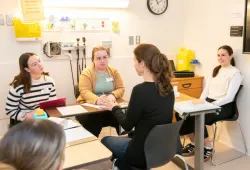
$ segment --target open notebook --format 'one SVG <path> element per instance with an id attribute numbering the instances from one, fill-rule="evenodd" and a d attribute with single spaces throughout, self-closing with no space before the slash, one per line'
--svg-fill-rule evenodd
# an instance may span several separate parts
<path id="1" fill-rule="evenodd" d="M 205 101 L 203 104 L 193 104 L 192 100 L 188 100 L 188 101 L 175 102 L 174 106 L 174 110 L 180 114 L 184 116 L 186 116 L 186 114 L 187 114 L 200 111 L 207 111 L 212 110 L 210 111 L 216 110 L 220 110 L 221 107 L 215 105 Z"/>
<path id="2" fill-rule="evenodd" d="M 53 117 L 49 117 L 48 120 L 50 120 L 56 123 L 61 125 L 64 129 L 66 140 L 66 147 L 75 145 L 91 141 L 98 139 L 91 133 L 84 128 L 78 123 L 77 123 L 70 119 L 59 118 Z"/>

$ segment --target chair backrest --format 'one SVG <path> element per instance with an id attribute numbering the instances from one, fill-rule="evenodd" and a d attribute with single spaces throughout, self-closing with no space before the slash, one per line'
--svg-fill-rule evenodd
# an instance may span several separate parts
<path id="1" fill-rule="evenodd" d="M 233 100 L 234 104 L 234 108 L 235 112 L 233 117 L 227 120 L 228 121 L 234 121 L 238 119 L 239 115 L 237 104 L 236 101 L 237 103 L 237 98 L 239 93 L 243 87 L 243 85 L 240 85 L 240 86 L 234 98 L 234 102 Z"/>
<path id="2" fill-rule="evenodd" d="M 76 100 L 80 94 L 79 89 L 79 85 L 77 84 L 78 85 L 74 85 L 74 93 Z"/>
<path id="3" fill-rule="evenodd" d="M 243 85 L 240 85 L 240 86 L 235 96 L 234 100 L 236 103 L 237 98 L 239 93 L 243 87 Z"/>
<path id="4" fill-rule="evenodd" d="M 161 125 L 156 125 L 149 133 L 146 139 L 144 144 L 144 148 L 147 166 L 147 168 L 154 168 L 162 166 L 171 161 L 177 152 L 178 145 L 180 145 L 179 131 L 184 120 L 180 120 L 180 121 L 174 123 Z"/>

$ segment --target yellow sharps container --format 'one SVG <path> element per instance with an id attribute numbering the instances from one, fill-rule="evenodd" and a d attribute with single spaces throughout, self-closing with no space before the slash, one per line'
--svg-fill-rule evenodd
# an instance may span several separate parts
<path id="1" fill-rule="evenodd" d="M 177 71 L 194 71 L 194 67 L 190 62 L 195 59 L 195 55 L 193 51 L 189 49 L 183 48 L 181 48 L 177 54 L 176 59 Z"/>

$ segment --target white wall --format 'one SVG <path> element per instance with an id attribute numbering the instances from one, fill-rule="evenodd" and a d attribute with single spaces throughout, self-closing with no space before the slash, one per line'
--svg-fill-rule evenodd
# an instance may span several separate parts
<path id="1" fill-rule="evenodd" d="M 146 1 L 138 0 L 131 0 L 131 3 L 128 9 L 122 10 L 105 10 L 95 9 L 81 10 L 73 9 L 84 16 L 85 14 L 98 13 L 102 16 L 107 16 L 120 22 L 121 32 L 118 34 L 106 33 L 100 33 L 96 34 L 88 33 L 83 34 L 79 33 L 69 33 L 65 34 L 55 33 L 45 33 L 43 37 L 44 41 L 53 40 L 71 40 L 75 41 L 76 38 L 85 36 L 90 46 L 89 46 L 87 50 L 89 58 L 90 56 L 91 47 L 99 44 L 99 39 L 109 39 L 113 41 L 113 54 L 111 64 L 117 67 L 121 73 L 123 77 L 126 89 L 125 98 L 129 98 L 133 86 L 141 81 L 141 78 L 136 75 L 132 65 L 133 50 L 134 46 L 128 46 L 128 36 L 132 36 L 141 35 L 141 42 L 152 43 L 159 47 L 162 51 L 172 57 L 176 54 L 179 48 L 183 45 L 184 35 L 184 9 L 183 1 L 181 0 L 170 1 L 169 7 L 166 13 L 161 16 L 154 16 L 147 10 Z M 8 120 L 4 112 L 5 102 L 8 91 L 8 84 L 18 72 L 18 59 L 21 54 L 28 51 L 34 52 L 41 56 L 45 59 L 42 53 L 41 48 L 42 44 L 35 42 L 16 42 L 14 35 L 13 27 L 0 26 L 0 70 L 1 74 L 0 95 L 0 134 L 1 136 L 6 129 Z M 56 83 L 58 97 L 67 96 L 67 102 L 71 103 L 75 101 L 73 93 L 69 63 L 67 60 L 62 60 L 50 61 L 46 60 L 44 61 L 46 70 L 50 72 Z M 17 7 L 17 0 L 7 0 L 9 1 L 0 0 L 0 13 L 4 14 L 12 12 L 12 9 Z"/>
<path id="2" fill-rule="evenodd" d="M 241 71 L 244 76 L 243 86 L 244 86 L 238 98 L 238 104 L 240 115 L 240 120 L 247 139 L 248 148 L 250 148 L 250 134 L 249 125 L 250 117 L 249 113 L 250 107 L 249 103 L 250 99 L 250 74 L 249 70 L 250 62 L 250 56 L 242 54 L 243 37 L 230 37 L 230 26 L 237 25 L 243 26 L 244 20 L 244 10 L 245 0 L 208 0 L 186 0 L 186 7 L 185 38 L 184 37 L 185 46 L 196 50 L 196 57 L 201 61 L 202 65 L 197 69 L 197 73 L 207 76 L 217 64 L 217 59 L 216 54 L 218 47 L 226 44 L 231 46 L 234 50 L 235 54 L 236 65 Z M 242 140 L 236 123 L 225 123 L 220 132 L 220 140 L 240 150 L 243 150 Z M 235 18 L 235 14 L 238 16 Z"/>

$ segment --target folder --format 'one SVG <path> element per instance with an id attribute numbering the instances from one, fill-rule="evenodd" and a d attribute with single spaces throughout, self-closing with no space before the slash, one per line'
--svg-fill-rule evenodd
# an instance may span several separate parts
<path id="1" fill-rule="evenodd" d="M 53 108 L 63 106 L 67 105 L 66 104 L 66 98 L 58 98 L 60 99 L 51 100 L 43 102 L 40 102 L 39 104 L 41 109 L 45 109 L 44 110 L 49 108 Z"/>

